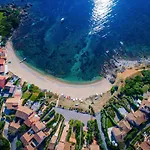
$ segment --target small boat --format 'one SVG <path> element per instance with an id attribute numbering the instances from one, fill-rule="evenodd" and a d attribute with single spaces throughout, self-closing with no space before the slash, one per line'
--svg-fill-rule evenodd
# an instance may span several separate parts
<path id="1" fill-rule="evenodd" d="M 61 18 L 60 22 L 63 23 L 65 19 L 66 18 Z"/>
<path id="2" fill-rule="evenodd" d="M 125 45 L 124 44 L 121 40 L 120 43 L 121 45 Z"/>
<path id="3" fill-rule="evenodd" d="M 19 62 L 21 63 L 23 62 L 26 61 L 26 58 L 27 57 L 23 58 L 24 59 Z"/>

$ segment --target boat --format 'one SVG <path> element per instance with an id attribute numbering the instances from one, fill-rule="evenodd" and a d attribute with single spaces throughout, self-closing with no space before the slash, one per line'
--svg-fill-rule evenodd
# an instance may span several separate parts
<path id="1" fill-rule="evenodd" d="M 26 57 L 24 57 L 23 60 L 20 61 L 21 64 L 23 62 L 26 61 Z"/>
<path id="2" fill-rule="evenodd" d="M 65 19 L 66 18 L 61 18 L 60 22 L 63 23 Z"/>

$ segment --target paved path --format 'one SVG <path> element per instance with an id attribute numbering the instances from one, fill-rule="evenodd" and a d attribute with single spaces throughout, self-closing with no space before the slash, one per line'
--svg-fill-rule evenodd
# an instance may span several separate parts
<path id="1" fill-rule="evenodd" d="M 71 111 L 66 109 L 56 108 L 55 109 L 56 112 L 61 114 L 65 117 L 65 121 L 68 121 L 72 119 L 76 120 L 80 120 L 81 121 L 86 125 L 87 125 L 87 122 L 91 119 L 91 115 L 80 113 L 75 112 L 77 111 Z"/>
<path id="2" fill-rule="evenodd" d="M 103 141 L 104 146 L 106 150 L 108 150 L 108 149 L 107 145 L 105 141 L 105 137 L 102 130 L 101 121 L 101 113 L 99 113 L 96 115 L 96 119 L 97 121 L 100 134 Z"/>

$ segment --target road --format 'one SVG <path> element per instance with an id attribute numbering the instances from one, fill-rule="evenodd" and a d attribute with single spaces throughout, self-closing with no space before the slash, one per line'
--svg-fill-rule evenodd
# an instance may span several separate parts
<path id="1" fill-rule="evenodd" d="M 103 143 L 105 147 L 106 150 L 108 150 L 108 149 L 107 145 L 105 141 L 105 137 L 102 130 L 101 121 L 101 113 L 99 113 L 96 115 L 96 119 L 97 121 L 100 134 L 103 141 Z"/>
<path id="2" fill-rule="evenodd" d="M 66 109 L 56 108 L 55 107 L 55 111 L 60 114 L 61 114 L 65 117 L 65 121 L 70 121 L 72 119 L 76 120 L 80 120 L 82 122 L 87 126 L 87 122 L 91 119 L 91 115 L 88 114 L 78 113 L 75 111 L 71 111 Z"/>

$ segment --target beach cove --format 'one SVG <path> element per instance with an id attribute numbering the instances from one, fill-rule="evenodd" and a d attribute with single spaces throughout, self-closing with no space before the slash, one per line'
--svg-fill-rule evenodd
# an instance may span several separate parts
<path id="1" fill-rule="evenodd" d="M 52 77 L 48 76 L 47 76 L 36 71 L 31 68 L 23 63 L 20 63 L 20 61 L 18 57 L 17 57 L 13 48 L 13 45 L 11 41 L 8 41 L 6 45 L 7 57 L 8 62 L 11 61 L 11 62 L 12 63 L 8 64 L 9 70 L 21 78 L 22 78 L 23 81 L 26 81 L 37 86 L 42 89 L 46 89 L 58 94 L 62 94 L 70 96 L 73 98 L 86 98 L 97 93 L 104 93 L 110 90 L 112 86 L 108 80 L 104 79 L 101 80 L 93 83 L 87 84 L 71 84 L 60 81 Z"/>

